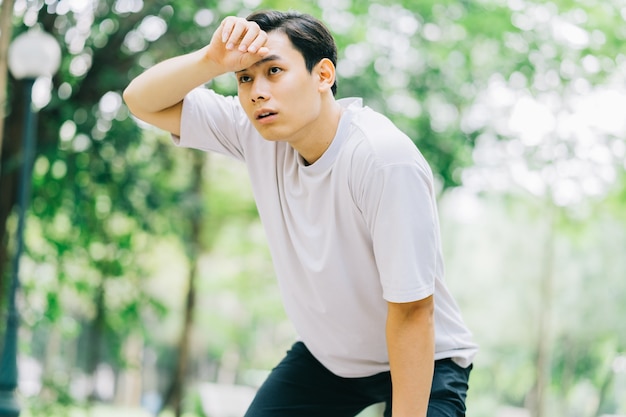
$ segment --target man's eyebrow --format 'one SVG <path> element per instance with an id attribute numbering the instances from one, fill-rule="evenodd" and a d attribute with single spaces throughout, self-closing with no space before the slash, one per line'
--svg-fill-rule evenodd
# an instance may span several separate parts
<path id="1" fill-rule="evenodd" d="M 252 65 L 252 67 L 258 66 L 270 61 L 279 60 L 281 59 L 280 56 L 273 54 L 274 55 L 269 55 L 263 58 Z M 235 74 L 248 70 L 250 67 L 237 71 L 235 71 Z"/>

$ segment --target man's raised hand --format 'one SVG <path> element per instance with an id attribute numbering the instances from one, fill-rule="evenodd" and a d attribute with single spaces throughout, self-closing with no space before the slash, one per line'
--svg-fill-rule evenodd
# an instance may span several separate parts
<path id="1" fill-rule="evenodd" d="M 230 16 L 224 19 L 214 34 L 211 41 L 206 50 L 206 56 L 224 69 L 224 72 L 232 72 L 241 70 L 247 68 L 262 59 L 269 51 L 265 45 L 268 38 L 266 32 L 262 31 L 256 22 L 250 22 L 243 18 L 235 17 Z"/>

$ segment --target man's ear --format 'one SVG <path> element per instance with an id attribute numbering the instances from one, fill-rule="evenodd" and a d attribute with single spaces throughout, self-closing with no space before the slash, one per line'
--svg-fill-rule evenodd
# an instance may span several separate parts
<path id="1" fill-rule="evenodd" d="M 335 66 L 330 59 L 324 58 L 316 65 L 315 69 L 316 73 L 319 78 L 319 86 L 318 88 L 320 92 L 329 91 L 335 82 L 336 72 Z"/>

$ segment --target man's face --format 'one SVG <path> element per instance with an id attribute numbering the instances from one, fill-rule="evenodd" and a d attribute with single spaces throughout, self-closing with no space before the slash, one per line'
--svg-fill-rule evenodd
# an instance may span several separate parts
<path id="1" fill-rule="evenodd" d="M 240 103 L 255 127 L 265 139 L 272 140 L 294 142 L 305 138 L 310 135 L 320 114 L 321 98 L 319 87 L 320 82 L 315 70 L 311 74 L 306 67 L 304 57 L 292 44 L 287 35 L 280 31 L 273 31 L 268 34 L 267 46 L 269 51 L 265 58 L 250 67 L 236 73 Z"/>

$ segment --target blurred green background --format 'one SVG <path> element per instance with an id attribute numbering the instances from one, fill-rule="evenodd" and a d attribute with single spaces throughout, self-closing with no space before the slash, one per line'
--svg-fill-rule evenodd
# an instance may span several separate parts
<path id="1" fill-rule="evenodd" d="M 339 43 L 339 97 L 361 96 L 369 106 L 385 113 L 410 135 L 431 164 L 437 180 L 448 281 L 481 348 L 473 371 L 468 401 L 468 417 L 586 417 L 626 415 L 626 56 L 626 2 L 622 0 L 413 0 L 368 2 L 358 0 L 276 1 L 46 0 L 4 0 L 2 8 L 13 6 L 11 27 L 3 27 L 1 36 L 17 35 L 37 25 L 56 37 L 63 51 L 61 70 L 51 79 L 37 79 L 32 96 L 38 112 L 37 148 L 20 275 L 19 392 L 23 416 L 192 416 L 221 417 L 240 416 L 255 388 L 290 345 L 295 335 L 282 310 L 266 245 L 243 166 L 219 156 L 173 148 L 169 136 L 130 117 L 120 95 L 129 80 L 158 61 L 204 46 L 223 17 L 263 8 L 298 9 L 326 21 Z M 22 82 L 8 76 L 0 183 L 0 278 L 0 334 L 6 325 L 6 305 L 17 222 L 16 195 L 22 144 Z M 233 76 L 214 79 L 211 87 L 227 95 L 237 91 Z M 380 407 L 372 407 L 362 415 L 381 416 Z"/>

